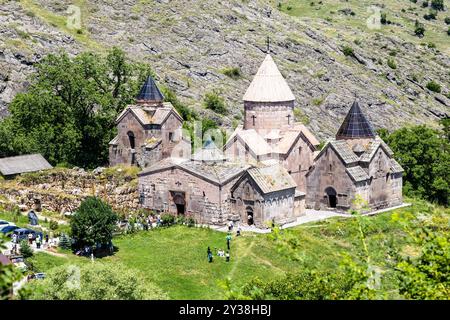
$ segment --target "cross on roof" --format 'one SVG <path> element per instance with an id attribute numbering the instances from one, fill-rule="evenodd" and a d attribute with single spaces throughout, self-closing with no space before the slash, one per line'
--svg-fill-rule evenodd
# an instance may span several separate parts
<path id="1" fill-rule="evenodd" d="M 288 124 L 290 124 L 290 120 L 291 116 L 289 113 L 286 117 L 288 118 Z"/>
<path id="2" fill-rule="evenodd" d="M 255 125 L 255 121 L 256 117 L 257 116 L 253 115 L 252 114 L 253 126 Z"/>

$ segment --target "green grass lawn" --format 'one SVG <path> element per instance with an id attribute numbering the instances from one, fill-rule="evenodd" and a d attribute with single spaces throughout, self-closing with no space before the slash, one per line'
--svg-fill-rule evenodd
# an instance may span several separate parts
<path id="1" fill-rule="evenodd" d="M 214 263 L 208 263 L 206 255 L 207 247 L 226 249 L 225 233 L 199 228 L 190 228 L 183 226 L 175 226 L 118 237 L 112 240 L 119 250 L 112 256 L 98 259 L 94 263 L 114 264 L 119 262 L 136 271 L 136 276 L 148 283 L 155 283 L 173 299 L 219 299 L 225 296 L 219 281 L 229 278 L 233 287 L 238 287 L 254 277 L 269 279 L 305 268 L 323 270 L 336 270 L 342 260 L 342 253 L 348 253 L 356 260 L 361 259 L 363 252 L 356 219 L 334 218 L 328 220 L 299 226 L 285 231 L 282 240 L 274 240 L 272 235 L 245 233 L 240 237 L 234 237 L 232 241 L 231 260 L 228 264 L 223 258 L 214 256 Z M 416 201 L 412 206 L 370 217 L 367 222 L 367 241 L 373 264 L 383 272 L 382 286 L 391 298 L 398 298 L 395 279 L 392 268 L 388 264 L 388 243 L 393 240 L 398 251 L 410 253 L 415 251 L 405 236 L 400 225 L 392 219 L 394 214 L 424 214 L 432 218 L 437 209 L 449 216 L 449 210 L 435 207 L 425 202 Z M 35 255 L 31 261 L 37 269 L 44 272 L 56 266 L 63 265 L 91 263 L 89 259 L 76 256 L 70 253 L 61 251 L 62 256 L 53 256 L 43 253 Z"/>

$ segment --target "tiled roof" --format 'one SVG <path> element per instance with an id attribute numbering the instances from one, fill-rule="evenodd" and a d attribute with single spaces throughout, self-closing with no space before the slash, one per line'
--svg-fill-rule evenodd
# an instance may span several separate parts
<path id="1" fill-rule="evenodd" d="M 47 161 L 41 154 L 32 154 L 30 155 L 26 155 L 4 158 L 0 158 L 0 174 L 5 176 L 29 172 L 33 172 L 42 170 L 51 169 L 52 167 Z"/>
<path id="2" fill-rule="evenodd" d="M 268 154 L 273 152 L 273 151 L 269 144 L 253 129 L 249 129 L 247 130 L 242 130 L 238 132 L 237 133 L 238 137 L 240 137 L 249 148 L 256 156 Z"/>
<path id="3" fill-rule="evenodd" d="M 182 118 L 172 105 L 170 102 L 165 102 L 160 106 L 152 107 L 148 106 L 130 105 L 125 108 L 119 115 L 117 118 L 116 123 L 120 122 L 125 115 L 129 112 L 132 112 L 141 124 L 144 125 L 154 124 L 161 125 L 164 123 L 171 113 L 181 120 Z"/>
<path id="4" fill-rule="evenodd" d="M 229 162 L 212 162 L 208 163 L 196 161 L 186 161 L 179 164 L 178 166 L 183 169 L 191 173 L 195 174 L 200 178 L 209 180 L 218 184 L 222 185 L 226 183 L 231 179 L 238 176 L 246 171 L 250 166 L 246 164 L 237 163 Z"/>
<path id="5" fill-rule="evenodd" d="M 359 157 L 354 153 L 345 140 L 333 140 L 328 143 L 332 146 L 332 147 L 337 153 L 339 155 L 346 165 L 349 164 L 354 163 L 359 161 Z M 324 149 L 325 150 L 326 146 Z"/>
<path id="6" fill-rule="evenodd" d="M 109 143 L 109 145 L 117 145 L 119 140 L 119 136 L 117 134 Z"/>
<path id="7" fill-rule="evenodd" d="M 255 168 L 249 169 L 248 172 L 251 177 L 259 187 L 264 194 L 268 193 L 292 188 L 296 188 L 297 185 L 293 179 L 286 170 L 280 165 L 267 166 L 269 167 Z"/>
<path id="8" fill-rule="evenodd" d="M 159 102 L 163 101 L 164 100 L 164 96 L 163 95 L 160 91 L 155 82 L 151 76 L 148 76 L 148 77 L 145 82 L 141 88 L 136 100 L 140 101 Z"/>
<path id="9" fill-rule="evenodd" d="M 267 55 L 258 70 L 243 98 L 244 101 L 261 102 L 276 102 L 291 101 L 296 100 L 286 81 L 278 69 L 278 68 L 270 55 Z"/>
<path id="10" fill-rule="evenodd" d="M 349 111 L 336 135 L 337 140 L 338 139 L 371 138 L 375 138 L 375 134 L 371 124 L 362 112 L 357 101 L 355 101 Z"/>
<path id="11" fill-rule="evenodd" d="M 390 167 L 391 173 L 399 173 L 404 172 L 404 170 L 401 166 L 395 159 L 391 158 L 390 161 L 391 166 Z"/>
<path id="12" fill-rule="evenodd" d="M 359 166 L 356 166 L 352 167 L 346 168 L 346 171 L 355 182 L 359 182 L 364 181 L 369 179 L 369 178 L 366 172 Z"/>

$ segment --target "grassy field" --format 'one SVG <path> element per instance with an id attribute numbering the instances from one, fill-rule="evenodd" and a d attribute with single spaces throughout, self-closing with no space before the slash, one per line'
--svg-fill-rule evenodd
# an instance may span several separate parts
<path id="1" fill-rule="evenodd" d="M 177 226 L 117 237 L 113 241 L 118 250 L 114 256 L 98 259 L 95 263 L 113 264 L 119 262 L 137 271 L 135 275 L 147 283 L 155 283 L 172 299 L 219 299 L 225 297 L 220 282 L 226 278 L 230 279 L 232 286 L 238 287 L 253 278 L 271 279 L 289 272 L 299 271 L 305 268 L 321 270 L 334 270 L 340 266 L 343 253 L 348 253 L 356 262 L 362 258 L 363 252 L 356 219 L 333 218 L 328 220 L 299 226 L 285 231 L 279 239 L 274 239 L 273 235 L 260 235 L 245 233 L 240 237 L 233 237 L 231 251 L 231 262 L 227 263 L 223 258 L 215 257 L 213 263 L 209 264 L 206 257 L 206 247 L 226 249 L 226 234 L 208 229 L 192 228 Z M 405 255 L 416 255 L 419 249 L 409 243 L 401 226 L 394 218 L 400 215 L 411 215 L 433 220 L 437 212 L 441 212 L 448 219 L 450 212 L 424 202 L 414 202 L 413 206 L 367 218 L 367 242 L 373 265 L 381 270 L 383 291 L 387 292 L 389 298 L 399 298 L 396 288 L 396 278 L 389 264 L 389 247 L 393 245 L 397 251 Z M 59 257 L 40 252 L 30 260 L 38 270 L 46 272 L 54 266 L 90 263 L 89 259 L 77 257 L 70 253 L 61 251 Z"/>

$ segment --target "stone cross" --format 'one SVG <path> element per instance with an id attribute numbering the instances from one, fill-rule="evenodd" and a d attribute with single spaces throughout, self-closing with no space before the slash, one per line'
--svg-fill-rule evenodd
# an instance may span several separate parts
<path id="1" fill-rule="evenodd" d="M 287 116 L 288 120 L 288 124 L 290 124 L 290 120 L 291 116 L 290 114 L 288 115 Z"/>
<path id="2" fill-rule="evenodd" d="M 255 121 L 256 117 L 257 116 L 253 115 L 252 114 L 253 126 L 255 126 Z"/>

